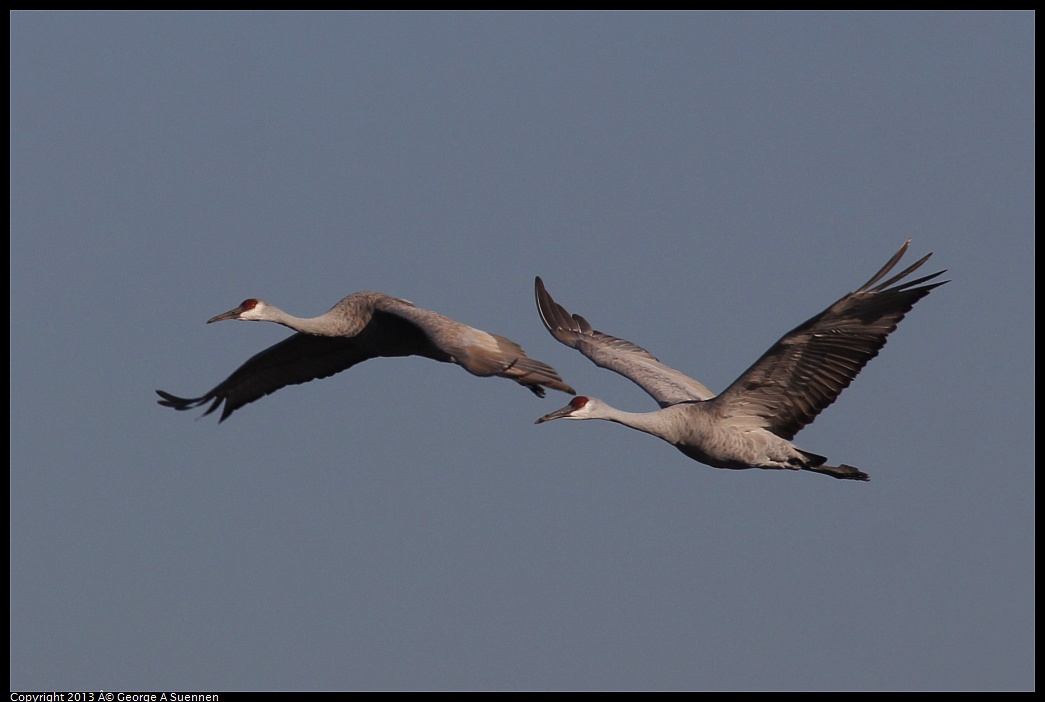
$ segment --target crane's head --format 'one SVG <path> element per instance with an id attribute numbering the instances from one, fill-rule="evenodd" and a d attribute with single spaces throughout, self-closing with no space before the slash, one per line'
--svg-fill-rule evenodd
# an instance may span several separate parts
<path id="1" fill-rule="evenodd" d="M 255 321 L 263 321 L 268 319 L 265 313 L 268 306 L 264 301 L 254 298 L 250 298 L 243 301 L 238 307 L 216 316 L 206 322 L 210 323 L 232 319 Z"/>
<path id="2" fill-rule="evenodd" d="M 548 421 L 561 418 L 570 419 L 589 419 L 597 417 L 597 413 L 601 403 L 598 399 L 584 396 L 575 396 L 568 405 L 558 410 L 543 416 L 536 420 L 535 425 Z"/>

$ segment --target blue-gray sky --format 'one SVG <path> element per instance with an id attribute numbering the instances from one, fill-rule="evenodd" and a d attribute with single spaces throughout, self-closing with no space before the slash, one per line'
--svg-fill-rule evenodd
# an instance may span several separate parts
<path id="1" fill-rule="evenodd" d="M 1029 13 L 263 13 L 16 13 L 11 15 L 11 689 L 946 689 L 1034 689 L 1034 224 L 1034 15 Z M 713 470 L 638 432 L 604 422 L 532 424 L 568 399 L 559 392 L 541 401 L 514 384 L 423 359 L 383 359 L 262 399 L 221 424 L 156 406 L 153 389 L 199 395 L 288 331 L 272 324 L 203 323 L 252 295 L 310 317 L 355 290 L 381 290 L 517 341 L 583 392 L 639 412 L 656 407 L 639 389 L 551 339 L 537 318 L 531 288 L 537 274 L 565 306 L 720 391 L 782 334 L 863 282 L 907 239 L 952 281 L 919 304 L 848 391 L 796 439 L 800 446 L 870 472 L 867 485 L 783 472 Z"/>

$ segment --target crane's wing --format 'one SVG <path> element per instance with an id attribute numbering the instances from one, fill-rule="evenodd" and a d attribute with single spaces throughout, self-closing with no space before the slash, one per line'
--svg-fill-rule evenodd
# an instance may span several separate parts
<path id="1" fill-rule="evenodd" d="M 878 355 L 888 336 L 915 304 L 932 290 L 949 280 L 922 285 L 940 275 L 943 271 L 905 282 L 899 282 L 920 267 L 932 254 L 928 254 L 903 271 L 882 283 L 877 283 L 892 270 L 908 248 L 909 239 L 880 271 L 856 291 L 846 295 L 822 312 L 786 334 L 720 395 L 712 401 L 716 411 L 724 417 L 753 419 L 759 425 L 788 440 L 833 402 L 871 359 Z"/>
<path id="2" fill-rule="evenodd" d="M 510 379 L 526 387 L 540 397 L 544 397 L 546 387 L 575 395 L 574 389 L 564 382 L 557 371 L 549 365 L 528 356 L 520 345 L 506 338 L 464 324 L 433 311 L 419 308 L 408 302 L 396 298 L 386 297 L 378 302 L 381 311 L 409 322 L 421 332 L 430 346 L 426 352 L 414 351 L 418 354 L 457 364 L 476 376 L 497 376 Z"/>
<path id="3" fill-rule="evenodd" d="M 534 282 L 537 305 L 542 321 L 553 337 L 565 345 L 578 350 L 598 366 L 614 371 L 636 383 L 663 407 L 686 401 L 707 400 L 716 396 L 707 387 L 682 373 L 665 365 L 643 348 L 625 340 L 594 330 L 586 319 L 576 314 L 571 315 L 566 309 L 554 301 L 546 289 L 541 278 L 537 277 Z"/>
<path id="4" fill-rule="evenodd" d="M 162 399 L 159 404 L 179 410 L 188 410 L 211 403 L 204 416 L 211 414 L 224 403 L 220 421 L 224 421 L 237 409 L 287 386 L 328 377 L 378 355 L 357 337 L 333 337 L 296 333 L 286 339 L 258 353 L 247 361 L 225 380 L 203 396 L 196 398 L 181 398 L 160 390 L 156 391 Z"/>

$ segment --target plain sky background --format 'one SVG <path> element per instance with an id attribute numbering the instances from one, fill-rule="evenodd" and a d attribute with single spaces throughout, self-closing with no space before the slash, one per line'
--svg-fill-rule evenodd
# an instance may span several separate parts
<path id="1" fill-rule="evenodd" d="M 358 689 L 1033 690 L 1035 683 L 1034 219 L 1035 14 L 985 13 L 13 13 L 11 19 L 11 655 L 12 690 Z M 355 290 L 381 290 L 517 341 L 582 392 L 638 412 L 656 407 L 640 389 L 550 338 L 532 302 L 536 274 L 563 305 L 720 391 L 784 333 L 864 282 L 910 237 L 909 261 L 933 250 L 926 272 L 947 268 L 951 282 L 921 301 L 849 390 L 796 439 L 800 446 L 867 470 L 870 484 L 799 473 L 712 470 L 654 438 L 607 422 L 532 423 L 569 399 L 558 392 L 541 401 L 519 386 L 420 358 L 373 360 L 329 379 L 282 390 L 218 422 L 157 406 L 154 388 L 198 396 L 289 331 L 272 324 L 203 323 L 252 295 L 310 317 Z"/>

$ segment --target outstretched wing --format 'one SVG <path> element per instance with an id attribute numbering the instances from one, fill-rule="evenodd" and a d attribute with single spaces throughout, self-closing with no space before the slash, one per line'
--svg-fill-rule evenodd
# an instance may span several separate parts
<path id="1" fill-rule="evenodd" d="M 788 440 L 833 402 L 871 359 L 878 355 L 888 336 L 915 304 L 932 290 L 948 281 L 923 284 L 941 275 L 943 271 L 906 282 L 900 282 L 927 261 L 930 253 L 903 271 L 882 283 L 877 283 L 894 268 L 909 246 L 909 239 L 880 271 L 856 291 L 846 295 L 822 312 L 786 334 L 719 396 L 713 400 L 714 409 L 723 417 L 754 419 L 759 425 Z"/>
<path id="2" fill-rule="evenodd" d="M 416 338 L 421 344 L 421 335 L 415 327 L 395 316 L 383 321 L 378 316 L 358 334 L 351 337 L 325 336 L 297 333 L 251 357 L 226 379 L 203 396 L 195 398 L 182 398 L 160 390 L 155 391 L 162 397 L 158 404 L 180 410 L 188 410 L 211 403 L 204 416 L 209 415 L 224 403 L 220 421 L 224 421 L 237 409 L 289 385 L 299 384 L 328 377 L 376 356 L 407 355 L 411 352 L 403 344 L 404 353 L 390 353 L 387 342 L 391 335 L 406 339 Z"/>
<path id="3" fill-rule="evenodd" d="M 682 373 L 665 365 L 643 348 L 625 340 L 594 330 L 585 318 L 576 314 L 571 315 L 566 309 L 554 301 L 546 289 L 541 278 L 537 277 L 535 281 L 535 290 L 537 305 L 542 321 L 553 337 L 565 345 L 578 350 L 598 366 L 611 370 L 631 380 L 649 394 L 663 407 L 686 401 L 707 400 L 716 396 L 707 387 Z"/>

